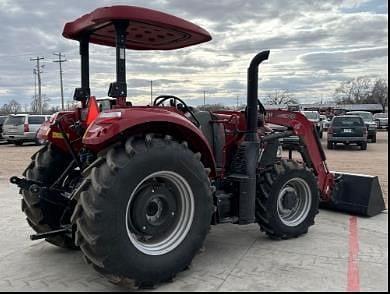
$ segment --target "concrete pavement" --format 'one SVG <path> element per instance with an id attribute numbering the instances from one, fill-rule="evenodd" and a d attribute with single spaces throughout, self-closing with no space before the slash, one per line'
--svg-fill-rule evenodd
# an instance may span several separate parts
<path id="1" fill-rule="evenodd" d="M 163 291 L 345 291 L 352 285 L 363 291 L 388 291 L 388 216 L 387 212 L 373 218 L 357 218 L 356 244 L 351 243 L 351 219 L 348 215 L 321 210 L 316 224 L 307 235 L 297 239 L 285 241 L 272 241 L 259 231 L 257 225 L 244 226 L 222 225 L 212 228 L 205 245 L 206 249 L 195 258 L 190 269 L 178 275 L 173 283 L 160 285 L 156 290 Z M 33 232 L 28 226 L 20 209 L 20 200 L 17 194 L 17 189 L 0 180 L 0 291 L 129 291 L 111 284 L 84 263 L 80 252 L 61 250 L 42 241 L 32 242 L 27 237 Z M 357 254 L 357 260 L 350 256 L 354 249 Z"/>

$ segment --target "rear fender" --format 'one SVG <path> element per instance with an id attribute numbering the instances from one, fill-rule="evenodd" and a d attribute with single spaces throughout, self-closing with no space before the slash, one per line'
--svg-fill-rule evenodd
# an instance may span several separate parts
<path id="1" fill-rule="evenodd" d="M 83 144 L 91 151 L 98 152 L 121 139 L 134 135 L 144 133 L 152 133 L 168 135 L 180 140 L 187 141 L 190 149 L 196 152 L 200 152 L 202 156 L 201 160 L 205 166 L 211 169 L 211 176 L 215 176 L 215 162 L 212 150 L 203 134 L 194 124 L 181 114 L 162 108 L 140 107 L 133 107 L 133 108 L 113 110 L 109 112 L 117 113 L 121 112 L 121 115 L 110 118 L 99 116 L 88 128 L 83 138 Z"/>
<path id="2" fill-rule="evenodd" d="M 81 149 L 82 145 L 78 135 L 72 127 L 75 122 L 79 120 L 79 113 L 76 111 L 67 111 L 65 112 L 59 112 L 53 115 L 49 120 L 44 122 L 39 129 L 37 133 L 37 138 L 45 140 L 51 143 L 66 153 L 70 153 L 66 145 L 61 131 L 56 122 L 61 123 L 66 135 L 73 144 L 72 145 L 73 149 L 77 152 Z"/>

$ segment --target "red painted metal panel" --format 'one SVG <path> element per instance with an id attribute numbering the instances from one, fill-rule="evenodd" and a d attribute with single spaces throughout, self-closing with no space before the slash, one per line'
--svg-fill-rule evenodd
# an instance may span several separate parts
<path id="1" fill-rule="evenodd" d="M 304 141 L 315 171 L 318 177 L 318 181 L 321 194 L 323 200 L 329 200 L 334 186 L 334 177 L 327 167 L 325 156 L 321 153 L 322 147 L 319 143 L 313 130 L 313 125 L 303 114 L 296 112 L 292 112 L 280 110 L 268 110 L 265 122 L 283 126 L 291 127 L 295 134 L 303 139 Z"/>
<path id="2" fill-rule="evenodd" d="M 63 36 L 70 39 L 79 40 L 83 34 L 90 34 L 90 42 L 97 44 L 115 47 L 115 30 L 113 25 L 113 21 L 118 20 L 129 20 L 129 25 L 127 32 L 127 37 L 126 48 L 137 50 L 168 50 L 181 48 L 209 41 L 211 40 L 210 34 L 202 28 L 192 23 L 180 18 L 161 12 L 149 9 L 132 6 L 114 6 L 99 8 L 92 12 L 83 16 L 72 22 L 67 23 L 64 28 Z"/>
<path id="3" fill-rule="evenodd" d="M 135 133 L 155 132 L 161 134 L 177 135 L 189 143 L 190 147 L 196 151 L 202 153 L 202 161 L 207 162 L 213 173 L 215 172 L 215 162 L 212 150 L 202 132 L 190 121 L 185 117 L 169 108 L 136 107 L 125 109 L 119 109 L 113 110 L 107 113 L 121 113 L 121 115 L 110 118 L 99 116 L 88 128 L 83 138 L 83 143 L 88 149 L 96 152 L 101 150 L 118 139 L 121 133 L 126 137 Z"/>

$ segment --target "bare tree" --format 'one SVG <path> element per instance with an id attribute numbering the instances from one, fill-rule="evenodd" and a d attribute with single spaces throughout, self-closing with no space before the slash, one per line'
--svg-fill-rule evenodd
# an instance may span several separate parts
<path id="1" fill-rule="evenodd" d="M 335 95 L 335 99 L 337 103 L 342 104 L 381 104 L 384 112 L 388 103 L 388 82 L 384 79 L 373 79 L 366 77 L 359 77 L 352 80 L 343 82 L 341 83 L 340 87 L 336 89 Z"/>
<path id="2" fill-rule="evenodd" d="M 39 97 L 37 96 L 33 96 L 32 99 L 30 109 L 32 113 L 39 113 L 40 111 Z M 49 108 L 49 104 L 50 100 L 46 95 L 42 95 L 42 109 L 43 113 L 47 112 Z"/>
<path id="3" fill-rule="evenodd" d="M 372 86 L 372 79 L 365 77 L 359 77 L 352 80 L 342 82 L 340 86 L 336 90 L 335 96 L 335 100 L 340 104 L 362 104 L 367 103 L 367 99 L 370 93 Z"/>
<path id="4" fill-rule="evenodd" d="M 4 104 L 1 108 L 1 112 L 8 114 L 15 114 L 21 111 L 22 107 L 20 103 L 15 100 L 11 100 L 8 104 Z"/>
<path id="5" fill-rule="evenodd" d="M 377 79 L 374 85 L 368 98 L 368 102 L 373 103 L 378 103 L 382 105 L 383 111 L 384 113 L 386 110 L 387 105 L 388 107 L 388 82 L 384 79 Z"/>
<path id="6" fill-rule="evenodd" d="M 294 98 L 292 96 L 287 90 L 275 90 L 275 92 L 271 94 L 266 97 L 266 103 L 270 105 L 281 105 L 298 104 L 298 101 Z"/>
<path id="7" fill-rule="evenodd" d="M 74 110 L 78 107 L 80 107 L 80 102 L 73 100 L 68 100 L 66 103 L 65 109 L 68 111 L 73 110 Z"/>
<path id="8" fill-rule="evenodd" d="M 48 113 L 53 114 L 60 111 L 60 109 L 61 111 L 60 106 L 52 106 L 52 108 L 51 106 L 49 110 L 48 108 Z"/>

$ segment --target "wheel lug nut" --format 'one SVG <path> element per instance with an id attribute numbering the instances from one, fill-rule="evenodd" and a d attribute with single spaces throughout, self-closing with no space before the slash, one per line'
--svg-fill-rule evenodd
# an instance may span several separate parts
<path id="1" fill-rule="evenodd" d="M 146 226 L 144 226 L 141 228 L 145 231 L 146 230 Z"/>

